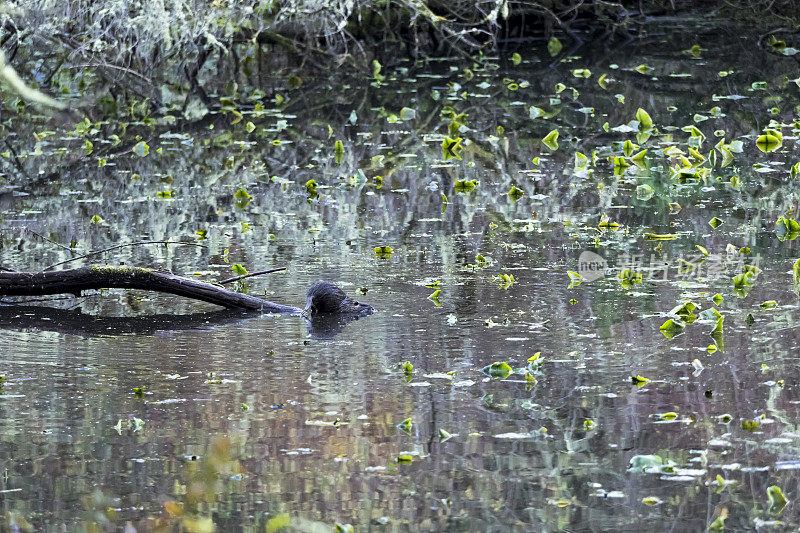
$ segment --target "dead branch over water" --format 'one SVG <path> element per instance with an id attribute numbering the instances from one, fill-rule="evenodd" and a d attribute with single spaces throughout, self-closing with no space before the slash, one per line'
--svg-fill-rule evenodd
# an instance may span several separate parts
<path id="1" fill-rule="evenodd" d="M 92 266 L 81 268 L 42 272 L 0 272 L 0 296 L 40 296 L 58 294 L 71 294 L 80 295 L 82 291 L 109 288 L 139 289 L 167 293 L 182 296 L 230 308 L 236 308 L 256 311 L 280 313 L 301 313 L 301 309 L 294 307 L 275 303 L 246 294 L 236 292 L 198 280 L 176 275 L 170 272 L 142 268 L 109 266 Z"/>

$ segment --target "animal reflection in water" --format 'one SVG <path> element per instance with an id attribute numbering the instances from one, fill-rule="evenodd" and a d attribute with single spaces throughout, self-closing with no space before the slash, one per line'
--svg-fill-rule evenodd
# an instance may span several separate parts
<path id="1" fill-rule="evenodd" d="M 151 334 L 157 331 L 203 329 L 233 324 L 252 317 L 254 312 L 235 309 L 225 309 L 216 311 L 178 315 L 163 314 L 127 317 L 109 317 L 86 314 L 79 310 L 70 310 L 39 306 L 25 305 L 25 301 L 14 305 L 0 305 L 0 328 L 16 328 L 35 329 L 81 335 L 96 336 L 128 334 Z M 291 314 L 300 315 L 307 320 L 309 336 L 321 340 L 330 339 L 339 334 L 348 323 L 376 312 L 372 306 L 351 299 L 337 286 L 328 282 L 321 282 L 312 286 L 307 293 L 306 309 L 292 308 Z"/>

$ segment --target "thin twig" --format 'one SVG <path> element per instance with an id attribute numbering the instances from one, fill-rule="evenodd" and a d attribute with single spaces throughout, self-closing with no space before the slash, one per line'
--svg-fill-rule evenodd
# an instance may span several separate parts
<path id="1" fill-rule="evenodd" d="M 230 278 L 216 282 L 219 284 L 225 284 L 234 282 L 242 279 L 259 275 L 265 274 L 287 270 L 287 267 L 281 267 L 260 271 L 254 272 Z"/>
<path id="2" fill-rule="evenodd" d="M 118 245 L 105 249 L 92 252 L 53 264 L 44 268 L 41 272 L 51 270 L 56 267 L 78 260 L 86 258 L 125 247 L 141 245 L 158 244 L 175 244 L 195 246 L 203 248 L 208 248 L 204 245 L 189 242 L 173 241 L 137 241 L 139 242 L 127 243 Z"/>
<path id="3" fill-rule="evenodd" d="M 69 247 L 55 241 L 49 238 L 44 236 L 29 228 L 25 227 L 23 229 L 31 233 L 37 237 L 61 248 L 68 251 L 73 254 L 77 253 L 77 251 Z"/>
<path id="4" fill-rule="evenodd" d="M 77 69 L 89 67 L 96 68 L 106 68 L 119 70 L 128 74 L 130 74 L 139 78 L 147 83 L 152 83 L 152 80 L 148 78 L 140 73 L 128 68 L 104 62 L 98 63 L 89 63 L 78 65 L 72 65 L 68 67 L 72 69 Z"/>

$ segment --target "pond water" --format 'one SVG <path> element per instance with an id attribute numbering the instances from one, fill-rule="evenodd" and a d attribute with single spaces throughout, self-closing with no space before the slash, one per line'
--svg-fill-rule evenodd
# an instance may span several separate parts
<path id="1" fill-rule="evenodd" d="M 590 44 L 551 58 L 545 43 L 522 45 L 513 57 L 405 62 L 374 77 L 349 78 L 342 74 L 271 78 L 258 92 L 194 121 L 157 118 L 123 127 L 113 121 L 82 126 L 66 120 L 2 113 L 7 130 L 0 177 L 1 266 L 34 271 L 79 254 L 136 241 L 182 241 L 185 245 L 135 245 L 64 265 L 121 264 L 160 268 L 210 281 L 231 276 L 234 263 L 250 271 L 285 266 L 287 271 L 252 278 L 239 289 L 282 303 L 303 306 L 306 287 L 318 279 L 331 280 L 379 312 L 349 323 L 219 310 L 209 305 L 153 293 L 112 290 L 67 299 L 1 307 L 0 484 L 4 529 L 59 530 L 173 529 L 192 531 L 326 531 L 351 523 L 357 531 L 703 531 L 713 523 L 731 530 L 797 529 L 800 456 L 797 286 L 792 271 L 799 254 L 791 222 L 798 198 L 797 164 L 798 71 L 796 59 L 757 46 L 754 39 L 663 21 L 640 39 L 612 45 Z M 783 134 L 780 148 L 765 152 L 756 146 L 766 127 Z M 557 151 L 540 140 L 557 129 Z"/>

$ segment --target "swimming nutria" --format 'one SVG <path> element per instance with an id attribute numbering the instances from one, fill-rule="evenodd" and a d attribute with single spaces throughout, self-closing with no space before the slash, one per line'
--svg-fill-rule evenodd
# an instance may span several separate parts
<path id="1" fill-rule="evenodd" d="M 307 295 L 307 302 L 304 313 L 309 315 L 322 314 L 330 314 L 334 313 L 344 315 L 366 316 L 371 314 L 375 311 L 373 307 L 367 304 L 361 303 L 346 296 L 343 290 L 337 286 L 329 282 L 318 282 L 309 288 Z"/>

